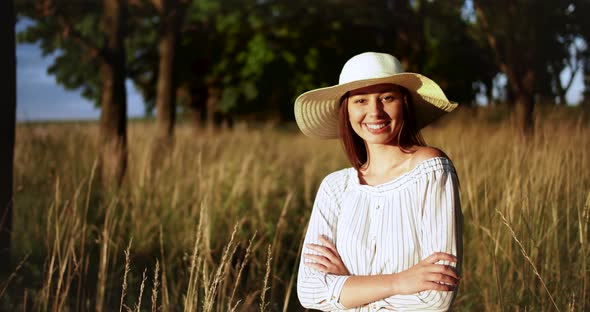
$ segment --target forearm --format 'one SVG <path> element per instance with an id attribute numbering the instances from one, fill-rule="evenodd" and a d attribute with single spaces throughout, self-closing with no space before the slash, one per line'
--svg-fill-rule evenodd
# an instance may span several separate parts
<path id="1" fill-rule="evenodd" d="M 346 281 L 342 289 L 340 296 L 340 303 L 348 308 L 352 308 L 365 305 L 391 296 L 395 294 L 395 274 L 382 274 L 384 275 L 360 276 L 350 276 Z"/>
<path id="2" fill-rule="evenodd" d="M 342 287 L 339 300 L 340 304 L 350 308 L 361 306 L 390 297 L 397 295 L 406 295 L 417 294 L 423 291 L 431 290 L 436 292 L 431 292 L 427 294 L 429 305 L 433 304 L 443 306 L 450 302 L 451 297 L 448 292 L 453 291 L 460 277 L 450 266 L 436 263 L 442 261 L 456 262 L 458 259 L 452 255 L 440 252 L 431 255 L 410 268 L 406 270 L 392 274 L 387 274 L 367 276 L 351 276 L 347 279 Z M 448 294 L 440 296 L 434 294 L 441 294 L 440 291 Z"/>
<path id="3" fill-rule="evenodd" d="M 429 287 L 434 289 L 417 290 L 409 292 L 403 290 L 412 282 L 404 281 L 406 278 L 402 277 L 403 273 L 369 276 L 350 276 L 345 282 L 341 291 L 339 303 L 346 308 L 354 308 L 371 304 L 370 305 L 374 308 L 378 309 L 385 306 L 394 310 L 402 309 L 410 311 L 448 311 L 452 303 L 455 292 L 451 291 L 455 286 L 445 286 L 441 284 Z"/>

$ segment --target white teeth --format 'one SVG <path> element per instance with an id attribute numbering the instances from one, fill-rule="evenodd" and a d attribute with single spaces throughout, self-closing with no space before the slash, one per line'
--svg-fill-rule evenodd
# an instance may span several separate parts
<path id="1" fill-rule="evenodd" d="M 382 123 L 384 124 L 366 124 L 366 125 L 369 129 L 376 130 L 383 128 L 388 124 L 386 123 Z"/>

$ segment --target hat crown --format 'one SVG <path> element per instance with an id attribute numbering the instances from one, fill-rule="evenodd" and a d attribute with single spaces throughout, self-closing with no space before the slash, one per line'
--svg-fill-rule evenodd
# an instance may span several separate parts
<path id="1" fill-rule="evenodd" d="M 372 52 L 366 52 L 355 56 L 348 60 L 342 70 L 339 79 L 339 84 L 349 83 L 354 81 L 387 77 L 398 74 L 403 73 L 404 71 L 399 61 L 393 56 L 389 54 Z"/>

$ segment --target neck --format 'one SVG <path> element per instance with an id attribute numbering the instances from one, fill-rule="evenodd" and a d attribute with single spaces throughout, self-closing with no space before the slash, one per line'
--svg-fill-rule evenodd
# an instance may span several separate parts
<path id="1" fill-rule="evenodd" d="M 399 145 L 371 144 L 367 144 L 367 163 L 360 169 L 366 173 L 377 172 L 386 172 L 393 167 L 398 167 L 411 157 L 412 153 L 404 152 Z"/>

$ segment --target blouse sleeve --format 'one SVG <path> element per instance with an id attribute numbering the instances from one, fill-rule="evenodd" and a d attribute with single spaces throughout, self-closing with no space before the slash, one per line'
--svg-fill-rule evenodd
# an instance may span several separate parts
<path id="1" fill-rule="evenodd" d="M 460 201 L 457 175 L 450 161 L 442 166 L 423 175 L 417 182 L 417 200 L 419 248 L 419 254 L 421 260 L 436 252 L 444 252 L 454 255 L 460 260 L 456 263 L 438 262 L 453 266 L 460 273 L 462 258 L 462 215 Z M 449 311 L 457 290 L 450 292 L 429 290 L 410 295 L 397 295 L 384 299 L 388 306 L 401 309 L 405 311 Z"/>
<path id="2" fill-rule="evenodd" d="M 303 262 L 311 262 L 302 256 L 307 253 L 312 254 L 318 254 L 318 253 L 304 246 L 302 252 L 298 274 L 297 289 L 298 296 L 301 303 L 305 308 L 326 311 L 341 309 L 346 309 L 340 304 L 339 299 L 342 288 L 348 276 L 337 275 L 324 273 L 312 268 L 305 266 Z M 333 191 L 332 191 L 326 178 L 321 184 L 317 193 L 306 234 L 304 244 L 320 244 L 318 237 L 321 235 L 334 243 L 335 242 L 339 205 Z"/>
<path id="3" fill-rule="evenodd" d="M 421 225 L 420 242 L 421 258 L 423 259 L 436 252 L 444 252 L 454 255 L 459 259 L 457 263 L 444 262 L 443 264 L 454 266 L 460 275 L 462 256 L 462 218 L 457 175 L 450 161 L 440 170 L 436 170 L 427 174 L 428 179 L 422 181 L 425 192 L 421 205 Z M 447 292 L 430 290 L 417 293 L 418 298 L 433 310 L 445 311 L 449 309 L 457 291 Z"/>

